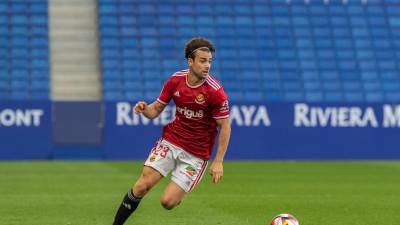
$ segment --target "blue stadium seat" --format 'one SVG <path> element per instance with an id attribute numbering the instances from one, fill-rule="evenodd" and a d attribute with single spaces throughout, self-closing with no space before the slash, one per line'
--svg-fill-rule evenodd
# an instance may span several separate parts
<path id="1" fill-rule="evenodd" d="M 222 4 L 215 4 L 214 9 L 214 13 L 215 11 L 216 15 L 229 15 L 233 14 L 233 11 L 234 13 L 232 6 L 230 4 L 226 4 L 220 3 Z M 227 23 L 226 25 L 228 25 Z"/>
<path id="2" fill-rule="evenodd" d="M 29 32 L 29 27 L 26 25 L 16 25 L 18 26 L 14 26 L 10 28 L 10 33 L 12 36 L 13 34 L 12 39 L 17 38 L 17 39 L 20 38 L 26 38 L 26 39 L 28 38 L 24 35 Z"/>
<path id="3" fill-rule="evenodd" d="M 384 96 L 383 96 L 382 92 L 376 91 L 374 92 L 367 92 L 365 98 L 366 101 L 369 102 L 382 102 L 384 100 Z"/>
<path id="4" fill-rule="evenodd" d="M 15 79 L 17 80 L 12 80 L 10 84 L 10 86 L 12 90 L 16 90 L 20 91 L 27 90 L 29 86 L 29 83 L 27 79 Z"/>
<path id="5" fill-rule="evenodd" d="M 400 91 L 398 90 L 396 91 L 390 92 L 386 92 L 385 95 L 385 100 L 391 102 L 400 102 Z"/>
<path id="6" fill-rule="evenodd" d="M 379 78 L 378 73 L 373 71 L 373 70 L 369 71 L 366 71 L 361 73 L 361 77 L 362 79 L 367 81 L 368 80 L 378 80 Z"/>
<path id="7" fill-rule="evenodd" d="M 137 7 L 134 5 L 132 1 L 131 2 L 127 1 L 121 1 L 117 8 L 118 8 L 118 12 L 119 14 L 124 16 L 126 15 L 130 15 L 133 11 L 137 11 Z M 140 15 L 144 15 L 139 13 L 138 13 Z"/>
<path id="8" fill-rule="evenodd" d="M 321 89 L 321 85 L 319 81 L 307 81 L 309 82 L 304 82 L 304 90 L 307 91 L 320 91 Z"/>
<path id="9" fill-rule="evenodd" d="M 368 38 L 370 36 L 370 32 L 369 29 L 362 27 L 364 28 L 356 27 L 352 29 L 352 33 L 354 37 L 359 38 Z M 367 41 L 369 40 L 365 40 L 361 39 L 360 40 L 356 39 L 355 41 L 357 42 L 358 41 Z"/>
<path id="10" fill-rule="evenodd" d="M 303 89 L 302 83 L 299 81 L 286 81 L 282 82 L 282 85 L 283 89 L 289 92 L 293 92 L 300 91 Z"/>
<path id="11" fill-rule="evenodd" d="M 150 4 L 141 4 L 138 6 L 138 10 L 140 14 L 144 14 L 151 15 L 156 13 L 157 11 L 156 7 L 154 6 L 156 5 Z"/>
<path id="12" fill-rule="evenodd" d="M 103 82 L 103 87 L 108 90 L 120 90 L 122 86 L 121 82 L 119 81 L 104 79 Z"/>
<path id="13" fill-rule="evenodd" d="M 228 94 L 230 100 L 233 101 L 243 101 L 243 97 L 244 99 L 242 91 L 229 91 Z"/>
<path id="14" fill-rule="evenodd" d="M 26 4 L 22 2 L 12 2 L 12 4 L 10 6 L 10 12 L 12 13 L 19 14 L 23 14 L 27 13 L 28 9 L 28 4 Z"/>
<path id="15" fill-rule="evenodd" d="M 340 79 L 342 79 L 344 81 L 359 81 L 360 79 L 360 74 L 355 71 L 346 71 L 342 70 L 339 74 Z"/>
<path id="16" fill-rule="evenodd" d="M 33 27 L 34 26 L 46 26 L 48 23 L 48 17 L 45 15 L 43 15 L 33 14 L 30 21 Z"/>
<path id="17" fill-rule="evenodd" d="M 47 1 L 32 1 L 31 3 L 30 10 L 32 14 L 48 14 L 48 5 Z"/>
<path id="18" fill-rule="evenodd" d="M 136 24 L 137 24 L 137 20 L 135 16 L 129 15 L 123 15 L 125 16 L 118 17 L 119 21 L 121 26 L 132 26 Z M 116 19 L 118 18 L 114 16 L 106 16 L 108 17 L 113 18 L 112 20 Z M 105 16 L 107 15 L 103 16 L 105 17 Z"/>
<path id="19" fill-rule="evenodd" d="M 372 92 L 381 91 L 381 86 L 380 82 L 376 80 L 371 80 L 373 81 L 365 81 L 363 84 L 363 88 L 368 94 L 368 92 Z"/>
<path id="20" fill-rule="evenodd" d="M 341 91 L 337 91 L 335 92 L 326 92 L 325 95 L 325 101 L 330 102 L 341 102 L 344 100 L 343 93 Z"/>
<path id="21" fill-rule="evenodd" d="M 241 91 L 241 86 L 240 82 L 235 80 L 229 79 L 224 79 L 222 83 L 224 87 L 225 90 L 229 92 L 232 91 Z"/>
<path id="22" fill-rule="evenodd" d="M 48 90 L 44 91 L 41 90 L 37 91 L 31 91 L 30 96 L 32 100 L 46 100 L 50 98 L 49 93 L 49 91 Z"/>
<path id="23" fill-rule="evenodd" d="M 320 79 L 320 75 L 317 70 L 303 70 L 302 74 L 301 72 L 301 78 L 302 76 L 303 80 L 318 80 Z"/>
<path id="24" fill-rule="evenodd" d="M 10 85 L 8 81 L 6 80 L 0 80 L 0 91 L 4 91 L 8 90 Z"/>
<path id="25" fill-rule="evenodd" d="M 237 4 L 232 7 L 234 7 L 234 11 L 235 15 L 251 15 L 253 14 L 253 10 L 251 6 L 251 4 Z"/>
<path id="26" fill-rule="evenodd" d="M 31 85 L 31 90 L 38 91 L 48 92 L 49 88 L 49 81 L 47 80 L 32 80 Z"/>
<path id="27" fill-rule="evenodd" d="M 279 91 L 271 91 L 265 90 L 264 92 L 264 96 L 265 100 L 274 102 L 277 101 L 284 101 L 284 99 L 281 92 Z"/>
<path id="28" fill-rule="evenodd" d="M 31 39 L 31 43 L 32 47 L 45 47 L 49 46 L 48 39 L 47 37 L 34 37 Z"/>
<path id="29" fill-rule="evenodd" d="M 120 18 L 120 19 L 114 15 L 110 15 L 104 14 L 106 15 L 99 15 L 98 20 L 100 28 L 107 28 L 107 26 L 112 26 L 116 29 L 119 24 L 120 23 L 126 25 L 128 25 L 128 23 L 126 23 L 126 21 L 133 17 L 130 17 L 128 16 Z M 134 24 L 136 23 L 134 22 L 132 23 L 129 23 L 129 25 Z M 133 20 L 136 21 L 136 18 Z"/>
<path id="30" fill-rule="evenodd" d="M 18 14 L 14 15 L 10 18 L 10 22 L 14 25 L 27 25 L 29 20 L 29 18 L 27 14 L 25 14 L 21 13 L 23 14 Z"/>
<path id="31" fill-rule="evenodd" d="M 214 11 L 212 5 L 210 4 L 205 4 L 201 2 L 197 2 L 194 6 L 194 10 L 198 13 L 198 15 L 206 16 L 211 15 L 213 15 Z"/>
<path id="32" fill-rule="evenodd" d="M 14 68 L 11 72 L 11 74 L 13 78 L 14 79 L 18 79 L 25 80 L 29 79 L 29 72 L 27 68 L 21 69 Z"/>
<path id="33" fill-rule="evenodd" d="M 346 92 L 344 93 L 345 97 L 345 100 L 348 102 L 364 102 L 364 96 L 362 92 Z"/>
<path id="34" fill-rule="evenodd" d="M 34 69 L 39 68 L 48 69 L 49 67 L 49 61 L 46 59 L 33 59 L 31 62 L 31 67 Z"/>
<path id="35" fill-rule="evenodd" d="M 382 70 L 380 75 L 382 80 L 385 81 L 394 81 L 400 79 L 400 72 L 399 72 L 396 70 Z"/>
<path id="36" fill-rule="evenodd" d="M 248 102 L 259 102 L 263 100 L 264 99 L 263 94 L 264 93 L 260 90 L 256 90 L 258 91 L 246 91 L 243 96 L 243 100 L 247 101 Z"/>
<path id="37" fill-rule="evenodd" d="M 250 91 L 262 100 L 277 101 L 321 101 L 336 102 L 341 101 L 356 102 L 363 101 L 373 102 L 387 99 L 385 87 L 394 92 L 394 88 L 384 83 L 400 81 L 398 59 L 400 55 L 400 34 L 396 32 L 400 25 L 399 14 L 400 8 L 390 0 L 386 3 L 365 3 L 349 1 L 345 4 L 341 1 L 316 2 L 292 1 L 222 1 L 216 3 L 210 0 L 202 2 L 191 2 L 179 1 L 169 4 L 165 2 L 139 0 L 134 2 L 127 0 L 117 2 L 113 1 L 99 0 L 100 45 L 103 74 L 111 68 L 123 71 L 121 82 L 142 82 L 150 79 L 155 82 L 168 77 L 180 67 L 187 68 L 186 62 L 182 58 L 182 47 L 191 37 L 201 35 L 210 38 L 217 47 L 212 70 L 226 83 L 226 89 L 233 93 L 234 99 L 246 100 L 251 96 L 245 92 Z M 123 94 L 122 98 L 128 98 L 124 90 L 130 85 L 122 85 L 120 90 Z M 37 34 L 46 35 L 44 30 L 38 29 Z M 142 94 L 149 97 L 155 90 Z M 9 39 L 3 39 L 4 46 L 8 45 Z M 8 17 L 4 20 L 8 25 Z M 48 54 L 42 56 L 48 58 Z M 25 19 L 19 18 L 20 22 Z"/>
<path id="38" fill-rule="evenodd" d="M 377 66 L 376 65 L 376 61 L 374 60 L 361 60 L 357 63 L 359 63 L 359 67 L 361 71 L 372 71 L 376 70 Z"/>
<path id="39" fill-rule="evenodd" d="M 134 81 L 126 81 L 124 82 L 124 86 L 126 90 L 136 91 L 140 91 L 144 90 L 143 85 L 143 83 L 137 80 L 132 80 Z"/>
<path id="40" fill-rule="evenodd" d="M 174 16 L 170 15 L 160 15 L 159 18 L 159 23 L 164 26 L 168 25 L 171 26 L 175 26 L 176 22 L 176 20 Z"/>
<path id="41" fill-rule="evenodd" d="M 178 26 L 189 26 L 193 27 L 195 24 L 195 18 L 192 17 L 194 16 L 188 15 L 180 15 L 182 16 L 178 16 L 176 21 Z"/>
<path id="42" fill-rule="evenodd" d="M 144 94 L 142 93 L 144 92 L 138 91 L 134 90 L 136 91 L 127 91 L 125 94 L 126 99 L 128 100 L 135 101 L 143 99 Z"/>
<path id="43" fill-rule="evenodd" d="M 286 91 L 284 94 L 284 99 L 289 102 L 298 102 L 303 100 L 304 98 L 303 93 L 299 91 Z"/>
<path id="44" fill-rule="evenodd" d="M 341 91 L 342 86 L 340 82 L 338 81 L 326 81 L 328 82 L 324 82 L 322 85 L 324 89 L 324 90 L 329 91 Z"/>
<path id="45" fill-rule="evenodd" d="M 10 56 L 14 59 L 26 59 L 29 55 L 29 49 L 27 47 L 29 46 L 24 46 L 26 47 L 17 47 L 11 48 L 11 50 L 9 56 Z"/>
<path id="46" fill-rule="evenodd" d="M 343 85 L 343 90 L 351 92 L 354 91 L 361 91 L 362 87 L 360 82 L 358 81 L 345 81 L 344 83 L 343 81 L 342 87 Z"/>
<path id="47" fill-rule="evenodd" d="M 31 34 L 35 36 L 47 36 L 48 34 L 48 30 L 47 26 L 32 26 L 31 29 Z"/>
<path id="48" fill-rule="evenodd" d="M 10 99 L 15 100 L 25 100 L 30 98 L 30 95 L 28 90 L 27 89 L 23 90 L 21 90 L 15 89 L 11 91 Z"/>
<path id="49" fill-rule="evenodd" d="M 254 22 L 253 23 L 253 18 L 249 16 L 237 16 L 235 19 L 235 23 L 237 27 L 248 27 L 253 26 Z"/>
<path id="50" fill-rule="evenodd" d="M 168 4 L 168 2 L 166 3 L 160 2 L 160 4 L 158 4 L 157 10 L 160 15 L 164 15 L 165 14 L 170 15 L 175 13 L 175 8 L 173 4 Z"/>
<path id="51" fill-rule="evenodd" d="M 5 37 L 9 35 L 9 31 L 8 26 L 1 25 L 1 21 L 0 24 L 0 35 L 1 37 Z"/>
<path id="52" fill-rule="evenodd" d="M 176 12 L 179 16 L 180 15 L 184 14 L 193 15 L 194 11 L 194 8 L 192 4 L 177 4 L 176 7 Z"/>
<path id="53" fill-rule="evenodd" d="M 157 91 L 152 90 L 154 91 L 146 90 L 148 91 L 144 92 L 144 100 L 150 101 L 154 101 L 158 97 L 160 93 L 158 89 Z"/>
<path id="54" fill-rule="evenodd" d="M 400 90 L 400 82 L 398 81 L 387 81 L 383 82 L 383 87 L 382 85 L 383 90 L 388 92 L 393 91 Z"/>
<path id="55" fill-rule="evenodd" d="M 383 47 L 380 49 L 375 51 L 375 57 L 381 61 L 387 62 L 385 61 L 392 61 L 395 57 L 396 59 L 395 53 L 392 48 L 393 47 L 387 48 Z"/>
<path id="56" fill-rule="evenodd" d="M 102 15 L 116 15 L 117 13 L 117 9 L 116 4 L 108 3 L 103 3 L 99 5 L 99 13 Z"/>
<path id="57" fill-rule="evenodd" d="M 160 91 L 162 87 L 162 85 L 160 81 L 148 80 L 147 80 L 143 83 L 143 87 L 145 90 L 152 91 Z"/>
<path id="58" fill-rule="evenodd" d="M 140 68 L 124 68 L 123 72 L 122 70 L 122 75 L 125 80 L 138 80 L 142 79 L 141 70 Z"/>
<path id="59" fill-rule="evenodd" d="M 117 100 L 121 100 L 125 99 L 125 97 L 123 93 L 119 90 L 118 91 L 110 90 L 105 89 L 103 96 L 105 100 L 110 100 L 114 101 Z"/>
<path id="60" fill-rule="evenodd" d="M 305 95 L 305 100 L 309 102 L 322 102 L 324 100 L 324 96 L 322 91 L 313 91 L 311 92 L 306 92 Z"/>
<path id="61" fill-rule="evenodd" d="M 6 2 L 0 2 L 0 19 L 1 17 L 1 15 L 6 15 L 6 13 L 10 12 L 9 11 L 8 3 Z M 3 16 L 5 17 L 7 16 Z M 0 20 L 1 22 L 1 19 Z"/>
<path id="62" fill-rule="evenodd" d="M 36 69 L 32 69 L 31 71 L 31 75 L 32 79 L 49 79 L 49 70 L 47 69 L 40 68 Z"/>

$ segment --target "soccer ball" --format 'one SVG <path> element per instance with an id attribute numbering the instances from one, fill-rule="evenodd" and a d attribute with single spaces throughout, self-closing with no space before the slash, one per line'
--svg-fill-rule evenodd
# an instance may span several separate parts
<path id="1" fill-rule="evenodd" d="M 271 225 L 299 225 L 299 222 L 293 215 L 289 214 L 280 214 L 276 216 L 272 219 Z"/>

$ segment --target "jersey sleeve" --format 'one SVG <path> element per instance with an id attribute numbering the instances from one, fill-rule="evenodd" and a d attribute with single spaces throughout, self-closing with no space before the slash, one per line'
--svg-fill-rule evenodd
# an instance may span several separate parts
<path id="1" fill-rule="evenodd" d="M 220 89 L 216 92 L 212 106 L 212 117 L 215 119 L 221 119 L 228 118 L 229 116 L 229 104 L 228 97 L 224 91 L 222 87 L 221 89 Z"/>
<path id="2" fill-rule="evenodd" d="M 158 98 L 157 97 L 157 101 L 165 105 L 167 105 L 170 101 L 172 97 L 173 93 L 173 84 L 171 79 L 168 79 L 164 85 L 162 90 Z"/>

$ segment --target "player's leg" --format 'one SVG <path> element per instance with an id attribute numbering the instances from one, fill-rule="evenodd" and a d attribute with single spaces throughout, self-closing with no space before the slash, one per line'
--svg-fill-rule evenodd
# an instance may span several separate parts
<path id="1" fill-rule="evenodd" d="M 181 149 L 176 160 L 176 166 L 172 173 L 172 180 L 167 187 L 164 192 L 161 198 L 161 203 L 164 208 L 170 210 L 179 205 L 182 200 L 186 195 L 188 193 L 193 190 L 202 178 L 206 169 L 207 165 L 207 161 L 198 158 L 182 150 Z"/>
<path id="2" fill-rule="evenodd" d="M 186 191 L 182 189 L 179 185 L 172 181 L 171 181 L 166 188 L 161 198 L 161 205 L 166 209 L 170 210 L 174 208 L 178 205 L 180 204 L 180 203 L 187 193 Z"/>
<path id="3" fill-rule="evenodd" d="M 162 139 L 157 144 L 152 150 L 146 162 L 141 175 L 131 190 L 129 190 L 120 206 L 115 219 L 114 225 L 118 225 L 123 224 L 126 220 L 138 206 L 141 200 L 156 183 L 164 177 L 175 167 L 175 163 L 172 151 L 170 149 Z"/>
<path id="4" fill-rule="evenodd" d="M 151 188 L 155 186 L 159 180 L 160 180 L 164 177 L 158 171 L 148 166 L 144 166 L 143 170 L 141 175 L 135 184 L 128 192 L 124 197 L 122 202 L 116 214 L 113 225 L 122 225 L 131 214 L 135 211 L 139 204 L 141 200 Z"/>
<path id="5" fill-rule="evenodd" d="M 163 176 L 160 172 L 153 168 L 148 166 L 144 166 L 143 170 L 141 175 L 137 181 L 133 186 L 131 190 L 132 194 L 136 197 L 139 198 L 143 198 L 152 187 L 156 185 L 156 183 L 163 178 Z"/>

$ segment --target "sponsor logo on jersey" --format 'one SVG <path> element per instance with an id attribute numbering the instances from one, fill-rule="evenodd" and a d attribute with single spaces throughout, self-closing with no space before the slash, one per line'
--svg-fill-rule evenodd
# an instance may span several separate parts
<path id="1" fill-rule="evenodd" d="M 191 176 L 195 176 L 196 175 L 196 171 L 193 166 L 190 165 L 185 168 L 187 174 Z"/>
<path id="2" fill-rule="evenodd" d="M 203 118 L 204 114 L 204 111 L 202 110 L 196 111 L 189 109 L 186 107 L 182 108 L 180 107 L 176 107 L 177 112 L 178 112 L 184 115 L 185 117 L 189 119 L 192 118 Z"/>
<path id="3" fill-rule="evenodd" d="M 205 96 L 201 93 L 199 93 L 196 97 L 195 102 L 198 104 L 204 104 L 205 102 Z"/>
<path id="4" fill-rule="evenodd" d="M 180 96 L 179 91 L 176 91 L 173 95 L 177 97 L 179 97 Z"/>

